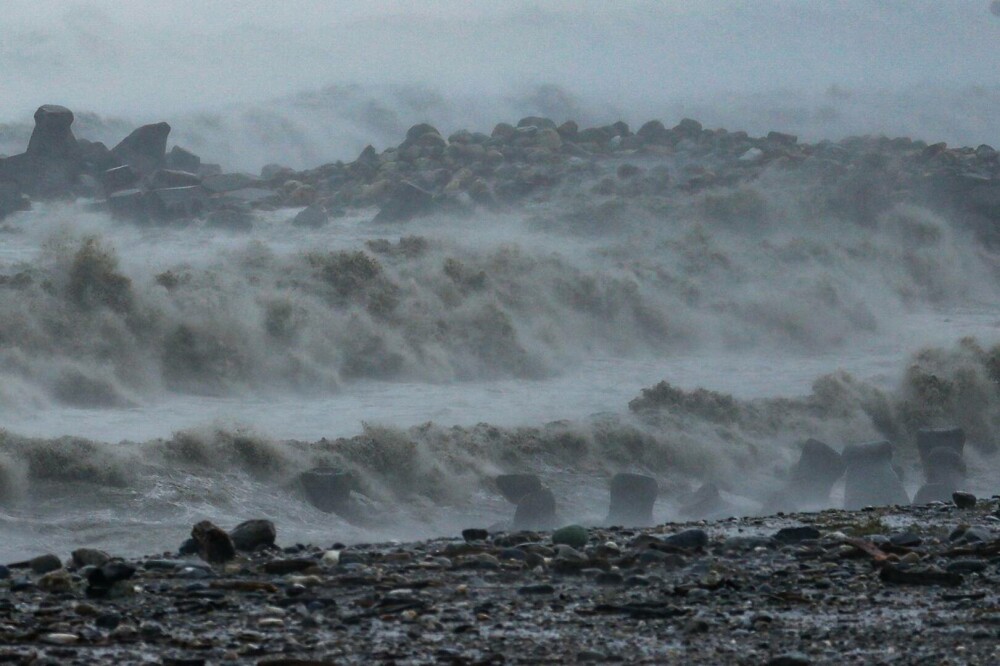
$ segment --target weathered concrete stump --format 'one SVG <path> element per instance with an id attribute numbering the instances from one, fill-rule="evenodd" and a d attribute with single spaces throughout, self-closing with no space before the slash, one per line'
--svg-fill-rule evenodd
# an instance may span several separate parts
<path id="1" fill-rule="evenodd" d="M 845 466 L 842 455 L 821 440 L 810 439 L 803 443 L 800 458 L 791 470 L 788 483 L 780 498 L 796 507 L 803 505 L 813 505 L 826 506 L 829 502 L 829 496 L 833 485 L 844 474 Z"/>
<path id="2" fill-rule="evenodd" d="M 330 513 L 335 513 L 344 517 L 353 517 L 355 509 L 350 494 L 355 485 L 355 481 L 350 473 L 333 467 L 317 467 L 302 473 L 299 478 L 302 487 L 309 502 L 322 511 Z"/>
<path id="3" fill-rule="evenodd" d="M 517 504 L 526 495 L 542 490 L 543 486 L 539 477 L 534 474 L 516 473 L 500 475 L 495 478 L 495 483 L 499 491 L 509 503 Z"/>
<path id="4" fill-rule="evenodd" d="M 930 453 L 937 449 L 945 449 L 954 451 L 960 458 L 963 454 L 966 441 L 966 435 L 963 429 L 959 427 L 945 427 L 941 428 L 927 428 L 918 430 L 916 434 L 916 443 L 920 457 L 926 468 L 927 459 Z"/>
<path id="5" fill-rule="evenodd" d="M 628 473 L 619 473 L 612 478 L 610 484 L 610 507 L 605 523 L 611 525 L 634 526 L 643 526 L 653 524 L 652 510 L 659 491 L 658 483 L 654 478 L 643 475 Z"/>
<path id="6" fill-rule="evenodd" d="M 868 506 L 878 506 L 904 504 L 909 504 L 910 500 L 896 471 L 892 465 L 893 447 L 887 440 L 846 446 L 842 454 L 846 469 L 844 507 L 853 510 Z"/>
<path id="7" fill-rule="evenodd" d="M 913 499 L 912 504 L 917 505 L 927 504 L 933 502 L 950 502 L 953 490 L 951 486 L 939 483 L 927 483 L 920 487 Z"/>
<path id="8" fill-rule="evenodd" d="M 559 523 L 556 514 L 556 503 L 554 495 L 550 489 L 541 489 L 523 496 L 517 504 L 513 522 L 514 529 L 539 530 L 551 529 Z"/>

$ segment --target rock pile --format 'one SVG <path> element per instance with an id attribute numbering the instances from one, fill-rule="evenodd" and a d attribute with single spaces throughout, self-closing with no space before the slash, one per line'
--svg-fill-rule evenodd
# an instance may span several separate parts
<path id="1" fill-rule="evenodd" d="M 714 189 L 738 187 L 770 173 L 789 174 L 807 193 L 806 198 L 820 210 L 867 225 L 898 202 L 917 202 L 953 213 L 987 242 L 1000 244 L 1000 153 L 991 146 L 956 148 L 904 138 L 858 137 L 807 144 L 788 134 L 773 132 L 754 138 L 745 132 L 707 129 L 693 119 L 684 119 L 671 128 L 654 119 L 634 131 L 624 122 L 581 129 L 573 120 L 558 124 L 549 118 L 525 117 L 515 125 L 500 122 L 489 134 L 461 129 L 446 136 L 426 122 L 410 127 L 402 143 L 379 152 L 368 145 L 353 162 L 336 162 L 301 171 L 267 164 L 258 177 L 220 171 L 177 145 L 166 153 L 169 125 L 161 123 L 141 127 L 111 149 L 72 137 L 72 112 L 62 107 L 42 106 L 36 114 L 36 128 L 26 153 L 0 161 L 0 216 L 28 206 L 27 197 L 40 198 L 85 196 L 104 197 L 113 213 L 130 219 L 167 221 L 200 217 L 210 224 L 233 229 L 250 228 L 253 208 L 307 207 L 293 219 L 296 226 L 315 227 L 348 210 L 380 209 L 375 220 L 392 224 L 437 211 L 466 212 L 480 207 L 495 209 L 589 192 L 609 201 L 630 201 L 654 210 L 672 199 Z M 708 205 L 716 216 L 734 215 L 723 200 Z"/>

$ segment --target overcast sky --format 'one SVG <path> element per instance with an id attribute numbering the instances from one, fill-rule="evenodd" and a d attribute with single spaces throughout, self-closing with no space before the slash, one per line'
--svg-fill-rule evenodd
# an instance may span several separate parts
<path id="1" fill-rule="evenodd" d="M 155 0 L 4 0 L 0 40 L 0 119 L 23 117 L 44 101 L 109 113 L 169 113 L 237 102 L 251 102 L 335 83 L 421 83 L 468 94 L 491 94 L 531 81 L 558 83 L 582 95 L 604 95 L 623 100 L 775 89 L 822 90 L 831 86 L 903 87 L 917 85 L 1000 85 L 1000 19 L 989 12 L 989 0 L 784 0 L 645 2 L 491 0 L 487 2 L 425 0 L 306 2 L 263 0 Z"/>

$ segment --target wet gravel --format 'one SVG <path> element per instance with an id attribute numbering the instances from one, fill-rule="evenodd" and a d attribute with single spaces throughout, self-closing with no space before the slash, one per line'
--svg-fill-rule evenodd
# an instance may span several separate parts
<path id="1" fill-rule="evenodd" d="M 942 664 L 995 663 L 1000 655 L 1000 521 L 995 500 L 979 500 L 971 510 L 943 504 L 728 519 L 636 529 L 600 528 L 562 530 L 554 542 L 549 532 L 490 532 L 472 528 L 463 535 L 424 542 L 285 547 L 265 546 L 211 566 L 196 555 L 169 553 L 124 562 L 95 550 L 80 550 L 65 561 L 47 555 L 0 569 L 0 664 L 208 664 L 234 662 L 276 666 L 335 663 L 458 664 L 602 663 L 777 664 Z"/>

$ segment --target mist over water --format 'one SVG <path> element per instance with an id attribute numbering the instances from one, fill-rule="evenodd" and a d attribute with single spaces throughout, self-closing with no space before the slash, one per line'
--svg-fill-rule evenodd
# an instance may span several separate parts
<path id="1" fill-rule="evenodd" d="M 885 437 L 906 441 L 918 425 L 959 423 L 984 450 L 996 436 L 995 344 L 1000 343 L 998 256 L 966 226 L 919 204 L 896 206 L 861 225 L 814 206 L 808 185 L 776 170 L 747 187 L 713 189 L 660 211 L 599 205 L 586 197 L 534 203 L 522 211 L 430 216 L 395 227 L 371 221 L 375 211 L 355 211 L 319 229 L 289 227 L 295 208 L 259 213 L 252 232 L 234 233 L 204 225 L 151 227 L 119 222 L 74 203 L 40 203 L 3 221 L 0 232 L 0 524 L 11 539 L 0 547 L 0 560 L 92 543 L 129 552 L 171 547 L 203 516 L 229 526 L 251 516 L 275 519 L 280 539 L 325 542 L 427 536 L 510 518 L 486 479 L 502 471 L 537 469 L 561 496 L 566 520 L 597 521 L 604 516 L 607 476 L 623 469 L 653 473 L 666 489 L 655 516 L 677 519 L 681 499 L 703 481 L 717 482 L 738 510 L 752 512 L 795 457 L 797 442 L 816 436 L 836 445 Z M 74 109 L 76 136 L 114 145 L 140 123 L 167 120 L 171 141 L 229 169 L 256 173 L 269 162 L 305 169 L 398 144 L 411 124 L 430 121 L 446 136 L 459 128 L 482 131 L 535 114 L 587 125 L 696 117 L 708 127 L 797 133 L 804 142 L 876 133 L 963 145 L 1000 144 L 1000 22 L 983 2 L 725 2 L 295 3 L 180 3 L 7 3 L 0 56 L 0 154 L 23 152 L 37 105 L 56 102 Z M 355 473 L 378 520 L 360 527 L 318 511 L 289 489 L 297 473 L 317 464 L 336 464 Z M 663 379 L 683 392 L 666 412 L 640 413 L 628 404 Z M 997 480 L 992 459 L 986 457 L 972 482 L 988 489 Z M 925 392 L 930 375 L 950 383 L 947 399 Z M 688 167 L 680 156 L 667 165 L 675 175 Z"/>

